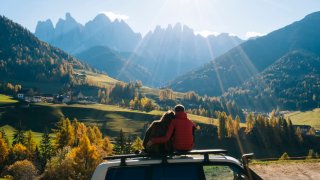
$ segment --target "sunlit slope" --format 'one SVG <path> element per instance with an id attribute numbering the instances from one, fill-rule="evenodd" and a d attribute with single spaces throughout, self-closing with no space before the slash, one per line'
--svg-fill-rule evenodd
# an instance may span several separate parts
<path id="1" fill-rule="evenodd" d="M 9 104 L 16 103 L 17 101 L 13 99 L 12 98 L 12 97 L 1 94 L 0 95 L 0 105 Z"/>
<path id="2" fill-rule="evenodd" d="M 63 117 L 71 119 L 77 118 L 78 120 L 87 124 L 88 125 L 96 125 L 101 129 L 103 133 L 112 137 L 116 136 L 121 129 L 131 134 L 141 134 L 146 123 L 149 123 L 160 118 L 163 112 L 159 111 L 144 112 L 121 108 L 117 106 L 96 104 L 90 105 L 81 105 L 77 104 L 73 105 L 51 104 L 44 103 L 40 104 L 32 105 L 28 108 L 18 106 L 14 108 L 9 107 L 0 109 L 0 126 L 7 125 L 7 124 L 15 127 L 20 120 L 22 125 L 28 129 L 38 132 L 42 132 L 45 127 L 54 128 L 59 119 Z M 213 120 L 205 117 L 200 116 L 190 115 L 190 119 L 197 123 L 212 123 Z M 213 124 L 216 124 L 215 120 Z"/>
<path id="3" fill-rule="evenodd" d="M 0 126 L 0 130 L 2 131 L 2 130 L 6 133 L 6 137 L 7 136 L 9 141 L 9 145 L 11 145 L 13 140 L 13 136 L 16 130 L 16 129 L 9 125 L 3 125 L 5 126 Z M 32 134 L 34 138 L 36 144 L 39 145 L 41 141 L 42 135 L 44 134 L 37 132 L 32 132 Z"/>
<path id="4" fill-rule="evenodd" d="M 302 111 L 296 111 L 285 115 L 285 117 L 289 117 L 292 120 L 293 124 L 302 125 L 309 125 L 313 127 L 317 130 L 320 130 L 320 108 L 315 109 L 310 111 L 300 112 Z"/>
<path id="5" fill-rule="evenodd" d="M 247 41 L 236 47 L 207 64 L 172 81 L 170 85 L 174 90 L 183 92 L 193 90 L 200 94 L 215 95 L 220 95 L 230 87 L 233 87 L 239 85 L 271 65 L 280 58 L 289 52 L 296 50 L 303 50 L 318 54 L 320 51 L 320 11 L 309 15 L 300 21 L 295 22 L 285 27 L 270 33 L 268 35 Z"/>

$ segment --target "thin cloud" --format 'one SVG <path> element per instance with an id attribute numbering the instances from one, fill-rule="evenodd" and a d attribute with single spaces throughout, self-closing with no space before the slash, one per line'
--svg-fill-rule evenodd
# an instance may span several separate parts
<path id="1" fill-rule="evenodd" d="M 125 20 L 129 19 L 129 16 L 122 14 L 118 14 L 110 11 L 108 12 L 100 12 L 104 14 L 113 21 L 117 19 L 120 20 Z"/>
<path id="2" fill-rule="evenodd" d="M 247 39 L 248 38 L 258 37 L 266 35 L 265 33 L 255 32 L 247 32 L 246 35 Z"/>
<path id="3" fill-rule="evenodd" d="M 196 31 L 195 33 L 196 35 L 200 35 L 204 37 L 209 37 L 207 36 L 212 35 L 216 36 L 220 34 L 222 33 L 220 33 L 212 31 L 204 30 L 202 31 Z"/>

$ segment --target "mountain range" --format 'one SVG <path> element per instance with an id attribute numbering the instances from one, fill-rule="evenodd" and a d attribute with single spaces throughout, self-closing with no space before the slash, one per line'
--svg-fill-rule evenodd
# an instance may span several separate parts
<path id="1" fill-rule="evenodd" d="M 239 86 L 249 79 L 260 73 L 278 61 L 284 56 L 289 53 L 296 50 L 302 50 L 319 55 L 320 51 L 320 12 L 316 12 L 306 16 L 306 17 L 301 20 L 293 23 L 278 30 L 271 32 L 265 36 L 250 40 L 249 40 L 234 48 L 201 67 L 177 78 L 171 82 L 169 86 L 175 90 L 180 91 L 189 91 L 193 90 L 203 95 L 221 95 L 229 89 L 227 88 Z"/>
<path id="2" fill-rule="evenodd" d="M 34 34 L 40 39 L 66 51 L 73 55 L 80 54 L 85 51 L 96 46 L 104 46 L 121 54 L 129 54 L 130 60 L 127 59 L 128 62 L 132 62 L 146 69 L 151 73 L 146 80 L 143 80 L 144 83 L 153 86 L 159 86 L 164 84 L 175 77 L 203 64 L 224 53 L 234 47 L 244 41 L 235 36 L 230 36 L 229 34 L 223 33 L 217 36 L 212 35 L 205 38 L 199 35 L 195 35 L 194 31 L 190 28 L 184 25 L 178 23 L 173 26 L 170 25 L 166 28 L 156 27 L 154 31 L 150 31 L 143 39 L 140 34 L 135 32 L 123 21 L 116 20 L 112 22 L 105 14 L 99 14 L 92 20 L 83 25 L 79 23 L 67 13 L 65 19 L 60 19 L 54 27 L 51 20 L 39 21 Z M 140 76 L 136 77 L 133 73 L 130 79 L 140 79 Z M 113 72 L 108 72 L 109 69 L 102 69 L 112 76 Z M 95 51 L 99 49 L 104 51 L 104 48 L 95 48 Z M 84 60 L 90 65 L 90 59 Z M 112 57 L 105 56 L 106 61 Z M 112 63 L 108 66 L 112 67 Z M 126 58 L 124 55 L 122 59 Z"/>
<path id="3" fill-rule="evenodd" d="M 53 25 L 52 20 L 40 21 L 38 23 L 35 31 L 35 35 L 40 39 L 52 45 L 62 49 L 69 53 L 74 54 L 78 53 L 94 46 L 106 46 L 112 49 L 119 51 L 133 51 L 136 46 L 141 40 L 141 34 L 133 32 L 131 28 L 123 21 L 116 20 L 112 22 L 108 17 L 103 14 L 99 14 L 92 20 L 83 25 L 77 22 L 70 14 L 71 13 L 66 13 L 65 19 L 59 19 L 55 27 Z"/>

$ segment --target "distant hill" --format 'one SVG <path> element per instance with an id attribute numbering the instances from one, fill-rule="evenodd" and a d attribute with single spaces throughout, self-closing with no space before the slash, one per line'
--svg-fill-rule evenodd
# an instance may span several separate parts
<path id="1" fill-rule="evenodd" d="M 16 80 L 22 80 L 36 82 L 57 82 L 64 83 L 70 81 L 73 77 L 73 68 L 82 69 L 88 69 L 85 65 L 66 53 L 39 40 L 30 32 L 26 29 L 3 16 L 0 16 L 0 80 L 3 81 L 15 79 Z"/>
<path id="2" fill-rule="evenodd" d="M 97 15 L 93 20 L 88 22 L 84 25 L 79 23 L 67 12 L 65 19 L 59 19 L 59 20 L 54 28 L 53 24 L 51 20 L 43 21 L 39 21 L 36 28 L 35 35 L 40 39 L 64 50 L 72 54 L 76 54 L 82 51 L 95 46 L 108 46 L 108 47 L 118 51 L 133 51 L 136 46 L 141 40 L 141 36 L 139 33 L 135 33 L 123 20 L 116 20 L 112 22 L 108 17 L 103 14 Z"/>
<path id="3" fill-rule="evenodd" d="M 235 36 L 230 36 L 229 34 L 223 33 L 217 36 L 211 35 L 206 38 L 199 35 L 195 35 L 194 31 L 190 28 L 188 26 L 178 23 L 173 26 L 170 25 L 166 28 L 156 27 L 154 31 L 150 31 L 143 39 L 136 52 L 138 54 L 148 60 L 145 66 L 147 66 L 156 78 L 157 77 L 161 82 L 152 82 L 156 85 L 162 85 L 166 82 L 178 76 L 204 64 L 243 42 L 244 41 Z"/>
<path id="4" fill-rule="evenodd" d="M 135 63 L 127 57 L 126 57 L 119 53 L 104 46 L 95 46 L 76 55 L 76 57 L 82 60 L 92 67 L 105 72 L 110 76 L 117 79 L 128 82 L 131 81 L 140 80 L 144 82 L 148 82 L 150 78 L 150 72 L 144 67 Z"/>
<path id="5" fill-rule="evenodd" d="M 301 49 L 310 52 L 317 54 L 320 54 L 320 11 L 309 15 L 303 19 L 271 33 L 265 36 L 250 40 L 249 40 L 234 48 L 204 66 L 179 77 L 172 81 L 169 86 L 177 91 L 188 91 L 193 90 L 200 94 L 215 95 L 220 95 L 228 89 L 228 88 L 240 85 L 245 81 L 262 71 L 274 63 L 280 58 L 292 51 Z"/>
<path id="6" fill-rule="evenodd" d="M 320 100 L 319 96 L 320 92 L 320 56 L 315 54 L 303 51 L 293 51 L 281 58 L 273 64 L 257 75 L 244 83 L 239 87 L 229 89 L 224 95 L 227 99 L 232 99 L 241 107 L 253 110 L 270 112 L 272 109 L 289 110 L 306 110 L 315 108 L 320 106 Z"/>

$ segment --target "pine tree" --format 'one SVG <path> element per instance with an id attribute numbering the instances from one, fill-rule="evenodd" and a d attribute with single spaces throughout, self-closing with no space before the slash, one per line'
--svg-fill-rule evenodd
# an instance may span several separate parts
<path id="1" fill-rule="evenodd" d="M 25 145 L 25 137 L 24 132 L 21 125 L 21 122 L 19 122 L 18 127 L 17 127 L 15 132 L 13 136 L 13 141 L 12 145 L 14 146 L 16 144 L 20 144 Z"/>
<path id="2" fill-rule="evenodd" d="M 42 138 L 40 144 L 40 154 L 44 162 L 43 161 L 44 165 L 45 166 L 47 162 L 53 155 L 53 147 L 51 143 L 51 139 L 49 133 L 47 129 L 46 128 L 42 136 Z"/>
<path id="3" fill-rule="evenodd" d="M 227 117 L 225 112 L 221 112 L 223 113 L 219 113 L 218 118 L 218 135 L 219 139 L 221 139 L 225 137 L 226 137 L 227 132 L 226 127 L 226 125 Z"/>
<path id="4" fill-rule="evenodd" d="M 124 133 L 122 129 L 121 129 L 119 133 L 119 137 L 116 138 L 116 141 L 114 149 L 116 155 L 117 154 L 125 154 L 125 150 L 127 142 L 127 138 L 126 138 Z"/>

